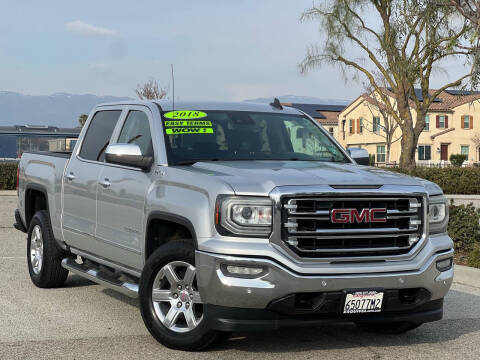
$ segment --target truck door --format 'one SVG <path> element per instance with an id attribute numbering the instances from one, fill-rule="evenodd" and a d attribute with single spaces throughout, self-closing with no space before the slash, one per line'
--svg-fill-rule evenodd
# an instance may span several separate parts
<path id="1" fill-rule="evenodd" d="M 95 113 L 89 124 L 79 149 L 75 149 L 75 153 L 72 153 L 71 159 L 64 173 L 63 219 L 62 224 L 64 238 L 67 244 L 73 247 L 95 253 L 95 242 L 96 216 L 96 202 L 98 181 L 104 162 L 105 150 L 110 141 L 115 126 L 121 114 L 121 108 L 111 110 L 102 110 Z"/>
<path id="2" fill-rule="evenodd" d="M 124 265 L 134 268 L 139 269 L 143 266 L 142 249 L 145 239 L 144 221 L 146 195 L 151 182 L 150 173 L 134 167 L 105 163 L 99 181 L 97 208 L 97 227 L 96 236 L 99 243 L 98 255 Z M 153 156 L 154 152 L 151 129 L 152 116 L 150 110 L 143 106 L 128 106 L 125 119 L 118 133 L 118 138 L 113 142 L 135 144 L 139 146 L 143 154 Z"/>

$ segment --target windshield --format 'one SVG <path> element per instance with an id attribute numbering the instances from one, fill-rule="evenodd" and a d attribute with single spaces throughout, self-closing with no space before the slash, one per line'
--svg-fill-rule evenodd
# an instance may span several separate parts
<path id="1" fill-rule="evenodd" d="M 164 131 L 169 162 L 171 165 L 201 161 L 268 160 L 346 162 L 350 162 L 338 147 L 309 118 L 299 115 L 238 111 L 183 111 L 163 113 Z"/>

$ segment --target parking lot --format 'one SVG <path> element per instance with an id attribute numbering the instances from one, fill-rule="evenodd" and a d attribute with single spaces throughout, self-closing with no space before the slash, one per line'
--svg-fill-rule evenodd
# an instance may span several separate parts
<path id="1" fill-rule="evenodd" d="M 58 289 L 38 289 L 30 282 L 26 262 L 26 236 L 12 228 L 16 198 L 12 196 L 0 196 L 0 359 L 243 359 L 344 359 L 439 359 L 443 358 L 480 359 L 480 289 L 456 283 L 446 299 L 445 315 L 442 321 L 425 325 L 407 334 L 396 336 L 381 336 L 362 332 L 351 324 L 327 325 L 302 329 L 287 329 L 270 333 L 234 334 L 228 342 L 207 352 L 195 353 L 184 353 L 171 350 L 160 345 L 150 336 L 143 324 L 136 301 L 76 276 L 70 275 L 64 288 Z"/>

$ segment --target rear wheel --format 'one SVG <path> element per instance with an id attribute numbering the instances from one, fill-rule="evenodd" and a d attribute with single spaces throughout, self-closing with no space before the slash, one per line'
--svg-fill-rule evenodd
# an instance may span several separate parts
<path id="1" fill-rule="evenodd" d="M 168 243 L 156 250 L 149 258 L 142 273 L 139 292 L 142 317 L 149 331 L 159 342 L 168 347 L 176 349 L 192 351 L 201 350 L 225 338 L 225 334 L 220 333 L 209 328 L 204 318 L 204 306 L 197 287 L 194 248 L 190 240 L 181 240 Z"/>
<path id="2" fill-rule="evenodd" d="M 57 247 L 51 226 L 48 211 L 42 210 L 35 213 L 30 223 L 27 240 L 27 258 L 29 273 L 32 281 L 37 287 L 44 288 L 59 287 L 63 285 L 68 275 L 68 271 L 61 266 L 62 259 L 67 256 L 67 253 Z"/>
<path id="3" fill-rule="evenodd" d="M 356 325 L 363 330 L 370 332 L 384 334 L 399 334 L 407 332 L 417 328 L 422 325 L 421 323 L 405 322 L 388 322 L 382 323 L 360 322 L 356 322 Z"/>

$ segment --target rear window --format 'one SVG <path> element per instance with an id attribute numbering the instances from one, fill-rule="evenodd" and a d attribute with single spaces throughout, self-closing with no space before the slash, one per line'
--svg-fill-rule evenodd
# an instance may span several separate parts
<path id="1" fill-rule="evenodd" d="M 105 151 L 108 145 L 115 126 L 121 113 L 121 110 L 109 110 L 107 111 L 100 111 L 96 113 L 92 119 L 88 128 L 79 154 L 81 158 L 96 161 L 104 161 L 105 155 Z"/>

